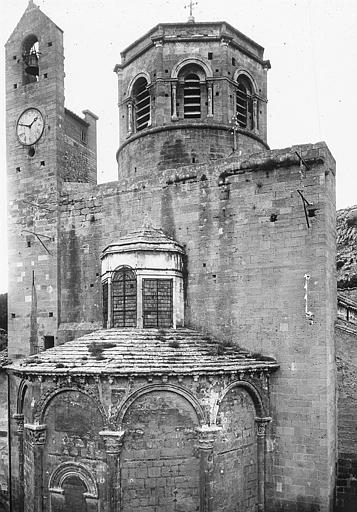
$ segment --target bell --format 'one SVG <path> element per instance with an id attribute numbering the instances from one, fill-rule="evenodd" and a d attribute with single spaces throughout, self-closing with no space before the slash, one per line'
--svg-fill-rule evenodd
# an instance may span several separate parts
<path id="1" fill-rule="evenodd" d="M 26 62 L 25 72 L 30 75 L 34 76 L 38 76 L 39 74 L 38 56 L 37 56 L 36 52 L 32 52 L 34 53 L 30 53 L 27 57 Z"/>

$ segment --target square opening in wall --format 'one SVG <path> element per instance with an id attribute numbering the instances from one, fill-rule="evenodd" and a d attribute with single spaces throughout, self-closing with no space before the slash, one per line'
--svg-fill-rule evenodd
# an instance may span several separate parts
<path id="1" fill-rule="evenodd" d="M 50 348 L 54 347 L 54 336 L 44 336 L 44 349 L 46 350 Z"/>

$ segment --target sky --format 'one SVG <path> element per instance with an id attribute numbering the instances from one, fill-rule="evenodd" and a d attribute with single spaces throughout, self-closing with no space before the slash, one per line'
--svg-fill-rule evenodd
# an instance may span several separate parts
<path id="1" fill-rule="evenodd" d="M 226 21 L 265 48 L 265 58 L 271 60 L 272 68 L 268 73 L 268 142 L 271 148 L 284 148 L 295 144 L 325 141 L 337 162 L 337 209 L 357 204 L 357 173 L 354 159 L 356 142 L 357 96 L 354 91 L 357 77 L 357 0 L 220 0 L 200 0 L 193 10 L 196 21 Z M 64 31 L 65 59 L 65 106 L 81 116 L 82 110 L 89 109 L 98 115 L 98 182 L 116 180 L 117 170 L 115 155 L 118 145 L 117 79 L 113 69 L 120 60 L 120 52 L 159 22 L 185 22 L 188 16 L 187 0 L 35 0 L 36 4 Z M 0 51 L 0 231 L 3 237 L 0 259 L 2 269 L 6 268 L 6 187 L 4 51 Z M 26 8 L 29 0 L 0 0 L 0 37 L 4 45 Z M 7 278 L 5 270 L 0 273 L 0 294 L 7 290 Z"/>

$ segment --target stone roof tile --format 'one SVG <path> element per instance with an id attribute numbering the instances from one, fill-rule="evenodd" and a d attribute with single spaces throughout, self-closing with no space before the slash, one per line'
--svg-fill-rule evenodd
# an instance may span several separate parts
<path id="1" fill-rule="evenodd" d="M 188 329 L 168 329 L 163 331 L 155 329 L 107 329 L 93 332 L 75 340 L 21 360 L 17 360 L 8 365 L 9 369 L 23 373 L 44 374 L 48 373 L 99 374 L 125 375 L 134 374 L 138 375 L 157 374 L 179 374 L 229 372 L 244 370 L 275 370 L 278 366 L 275 359 L 248 352 L 233 344 L 223 343 L 196 331 Z"/>

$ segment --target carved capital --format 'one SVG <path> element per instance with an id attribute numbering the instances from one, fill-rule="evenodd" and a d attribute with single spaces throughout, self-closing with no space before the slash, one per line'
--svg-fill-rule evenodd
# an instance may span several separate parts
<path id="1" fill-rule="evenodd" d="M 106 449 L 107 454 L 119 454 L 122 448 L 125 431 L 111 431 L 108 430 L 104 431 L 100 431 L 99 434 L 103 439 L 105 443 Z"/>
<path id="2" fill-rule="evenodd" d="M 20 434 L 22 434 L 24 430 L 24 415 L 22 414 L 16 413 L 14 414 L 13 415 L 13 419 L 15 420 L 17 427 L 17 432 Z"/>
<path id="3" fill-rule="evenodd" d="M 222 430 L 222 427 L 215 425 L 211 426 L 207 425 L 203 425 L 196 428 L 196 433 L 197 431 L 199 436 L 198 443 L 198 448 L 202 450 L 212 450 L 218 432 Z"/>
<path id="4" fill-rule="evenodd" d="M 27 438 L 31 445 L 41 445 L 45 444 L 46 438 L 46 430 L 47 426 L 45 424 L 39 425 L 41 424 L 25 424 L 24 427 L 26 430 Z"/>
<path id="5" fill-rule="evenodd" d="M 271 417 L 261 417 L 263 418 L 256 417 L 255 420 L 257 424 L 257 436 L 260 437 L 265 437 L 266 433 L 266 428 L 272 419 Z"/>

